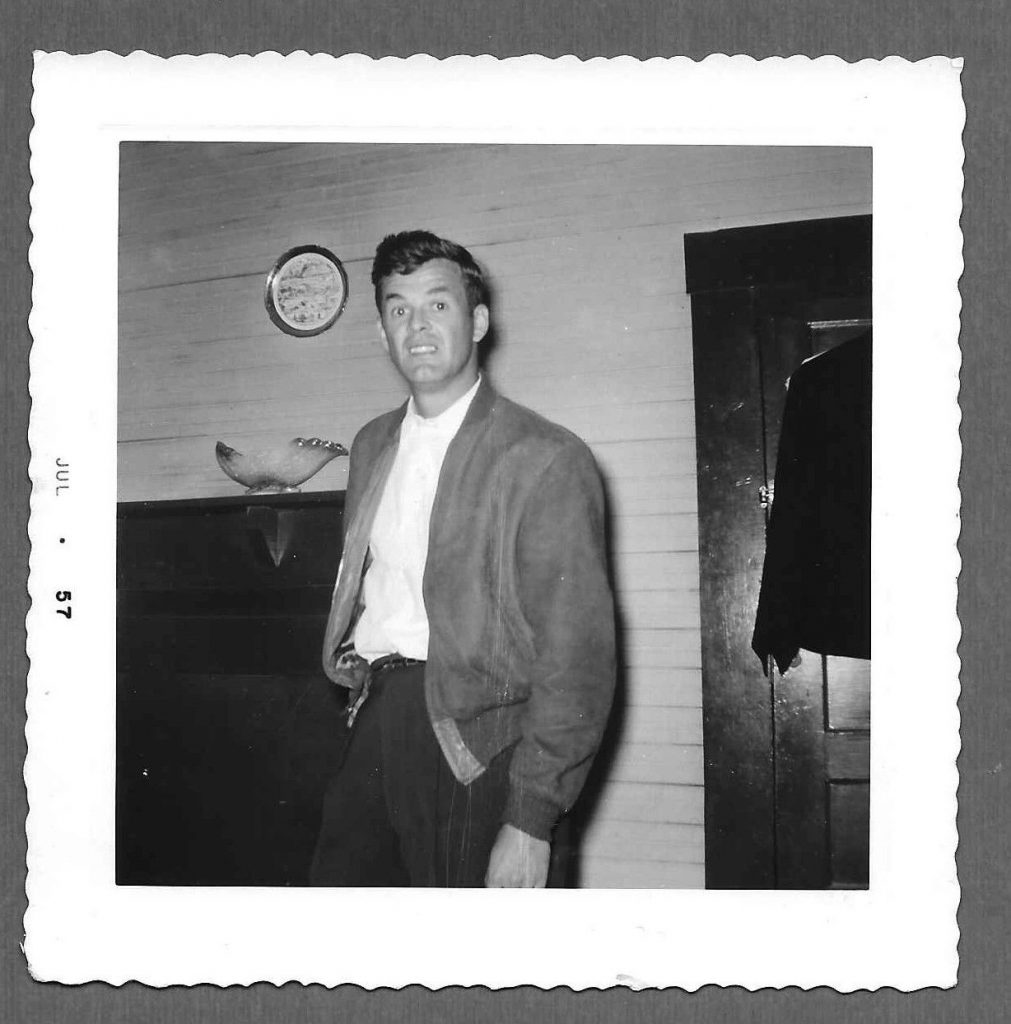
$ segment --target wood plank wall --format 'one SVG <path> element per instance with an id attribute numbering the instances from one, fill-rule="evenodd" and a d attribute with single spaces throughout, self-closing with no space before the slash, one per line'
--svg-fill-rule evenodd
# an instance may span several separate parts
<path id="1" fill-rule="evenodd" d="M 591 445 L 605 475 L 613 516 L 613 551 L 624 632 L 622 714 L 583 846 L 582 884 L 589 886 L 695 887 L 703 884 L 701 701 L 696 495 L 690 309 L 684 281 L 683 234 L 725 227 L 871 212 L 870 150 L 821 148 L 453 146 L 123 143 L 121 154 L 119 489 L 121 501 L 235 494 L 213 461 L 218 438 L 242 449 L 309 434 L 348 442 L 367 419 L 401 401 L 403 391 L 377 341 L 369 272 L 375 245 L 386 232 L 421 226 L 466 244 L 490 271 L 495 333 L 486 369 L 502 392 L 576 431 Z M 333 330 L 312 339 L 293 339 L 273 328 L 263 308 L 263 277 L 283 250 L 309 241 L 330 247 L 344 262 L 350 278 L 349 306 Z M 337 460 L 306 485 L 306 490 L 344 487 L 347 460 Z"/>

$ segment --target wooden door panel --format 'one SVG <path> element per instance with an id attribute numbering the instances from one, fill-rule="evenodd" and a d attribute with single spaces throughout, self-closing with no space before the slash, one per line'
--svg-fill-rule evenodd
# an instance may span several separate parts
<path id="1" fill-rule="evenodd" d="M 830 685 L 827 690 L 827 726 L 829 730 L 859 730 L 868 731 L 870 727 L 870 700 L 871 662 L 867 660 L 828 656 L 826 660 L 827 677 Z"/>
<path id="2" fill-rule="evenodd" d="M 832 658 L 801 650 L 797 664 L 782 676 L 775 672 L 776 711 L 775 735 L 778 884 L 780 888 L 823 888 L 839 884 L 852 888 L 867 884 L 866 856 L 860 861 L 859 850 L 866 854 L 868 819 L 860 816 L 861 799 L 854 791 L 841 794 L 833 808 L 832 794 L 839 785 L 867 784 L 870 776 L 870 730 L 826 731 L 830 691 L 845 695 L 845 707 L 859 709 L 860 682 L 869 682 L 869 663 L 854 659 Z M 838 856 L 847 865 L 844 877 L 837 874 L 835 863 Z M 811 850 L 824 850 L 828 856 L 812 856 Z"/>
<path id="3" fill-rule="evenodd" d="M 821 655 L 800 651 L 797 664 L 781 677 L 774 669 L 776 718 L 774 775 L 776 788 L 777 882 L 779 888 L 813 889 L 826 887 L 828 880 L 825 856 L 812 857 L 811 850 L 823 850 L 827 818 L 825 782 L 823 771 L 824 674 Z"/>
<path id="4" fill-rule="evenodd" d="M 825 774 L 828 781 L 848 782 L 869 780 L 870 757 L 870 736 L 865 733 L 827 733 L 824 740 L 825 754 Z"/>
<path id="5" fill-rule="evenodd" d="M 868 782 L 830 782 L 828 786 L 830 886 L 834 888 L 867 888 L 869 881 L 869 832 L 867 827 L 870 807 L 870 786 Z"/>

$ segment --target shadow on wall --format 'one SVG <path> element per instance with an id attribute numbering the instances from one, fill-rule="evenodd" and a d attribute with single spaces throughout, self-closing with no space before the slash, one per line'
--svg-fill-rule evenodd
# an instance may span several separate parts
<path id="1" fill-rule="evenodd" d="M 583 790 L 572 812 L 562 823 L 556 842 L 559 847 L 558 858 L 565 861 L 565 886 L 579 888 L 582 884 L 580 858 L 583 833 L 595 814 L 602 790 L 611 772 L 623 731 L 626 711 L 625 650 L 625 625 L 615 581 L 613 550 L 613 519 L 609 480 L 601 470 L 604 488 L 606 543 L 609 579 L 615 599 L 616 663 L 616 684 L 612 708 L 599 751 L 595 758 Z"/>

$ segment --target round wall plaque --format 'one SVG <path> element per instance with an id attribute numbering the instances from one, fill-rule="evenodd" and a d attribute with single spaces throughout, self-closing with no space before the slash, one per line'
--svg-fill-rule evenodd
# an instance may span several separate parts
<path id="1" fill-rule="evenodd" d="M 348 281 L 346 272 L 339 259 L 327 249 L 317 245 L 302 245 L 289 250 L 280 257 L 267 276 L 265 294 L 265 305 L 270 318 L 279 329 L 291 335 L 305 337 L 319 334 L 331 327 L 342 313 L 348 296 Z"/>

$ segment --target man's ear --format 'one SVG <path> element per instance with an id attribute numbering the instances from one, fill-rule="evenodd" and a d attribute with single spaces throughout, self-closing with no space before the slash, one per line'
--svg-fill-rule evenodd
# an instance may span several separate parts
<path id="1" fill-rule="evenodd" d="M 474 307 L 472 314 L 473 325 L 472 339 L 474 343 L 480 342 L 488 332 L 490 319 L 489 310 L 487 306 L 483 304 L 479 304 Z"/>

